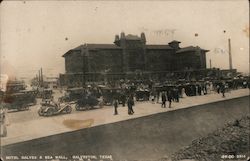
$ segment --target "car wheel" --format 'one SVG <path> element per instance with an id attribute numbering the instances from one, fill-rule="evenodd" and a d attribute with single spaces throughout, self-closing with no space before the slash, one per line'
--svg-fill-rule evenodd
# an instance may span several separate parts
<path id="1" fill-rule="evenodd" d="M 52 116 L 53 114 L 53 108 L 52 110 L 51 108 L 47 110 L 47 116 Z"/>
<path id="2" fill-rule="evenodd" d="M 99 108 L 103 108 L 103 102 L 99 102 L 98 104 Z"/>
<path id="3" fill-rule="evenodd" d="M 72 109 L 70 106 L 67 106 L 65 109 L 66 113 L 71 113 Z"/>
<path id="4" fill-rule="evenodd" d="M 76 103 L 75 108 L 78 112 L 80 109 L 79 105 L 77 104 Z"/>
<path id="5" fill-rule="evenodd" d="M 90 105 L 87 104 L 84 106 L 85 110 L 90 110 L 91 106 L 90 108 Z"/>

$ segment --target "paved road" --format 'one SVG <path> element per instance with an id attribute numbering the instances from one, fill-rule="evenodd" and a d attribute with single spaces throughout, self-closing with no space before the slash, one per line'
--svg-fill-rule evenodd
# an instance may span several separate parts
<path id="1" fill-rule="evenodd" d="M 191 143 L 193 139 L 209 134 L 217 128 L 222 127 L 226 122 L 240 117 L 249 113 L 249 96 L 240 98 L 213 103 L 180 110 L 172 111 L 139 118 L 105 125 L 89 128 L 57 135 L 5 146 L 2 149 L 3 156 L 10 155 L 67 155 L 69 158 L 73 155 L 88 155 L 92 154 L 96 155 L 103 154 L 112 154 L 114 159 L 142 160 L 149 159 L 155 159 L 170 155 L 182 147 Z"/>

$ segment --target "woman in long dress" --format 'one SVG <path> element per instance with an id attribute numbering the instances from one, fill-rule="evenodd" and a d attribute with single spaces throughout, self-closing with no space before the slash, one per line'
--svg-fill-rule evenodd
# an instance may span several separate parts
<path id="1" fill-rule="evenodd" d="M 184 86 L 181 91 L 181 95 L 183 99 L 184 98 L 187 97 Z"/>

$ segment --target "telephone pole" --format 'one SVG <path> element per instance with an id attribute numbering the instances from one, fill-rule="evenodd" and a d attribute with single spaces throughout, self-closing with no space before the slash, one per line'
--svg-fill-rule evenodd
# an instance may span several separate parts
<path id="1" fill-rule="evenodd" d="M 40 69 L 41 75 L 41 82 L 42 88 L 44 84 L 43 83 L 43 73 L 42 68 Z"/>

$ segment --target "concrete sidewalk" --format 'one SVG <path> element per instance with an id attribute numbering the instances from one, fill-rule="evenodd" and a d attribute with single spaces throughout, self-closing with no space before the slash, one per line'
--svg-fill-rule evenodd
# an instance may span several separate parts
<path id="1" fill-rule="evenodd" d="M 175 110 L 192 107 L 198 105 L 221 101 L 236 98 L 245 96 L 249 96 L 249 89 L 238 89 L 225 94 L 227 95 L 224 99 L 221 94 L 214 93 L 202 96 L 198 96 L 181 98 L 179 103 L 173 102 L 172 104 L 172 108 L 161 108 L 161 104 L 153 104 L 150 102 L 136 102 L 134 107 L 135 115 L 127 115 L 127 107 L 123 107 L 119 106 L 118 111 L 119 115 L 113 115 L 113 107 L 107 107 L 100 109 L 88 111 L 80 111 L 76 113 L 70 114 L 60 115 L 52 117 L 46 117 L 41 119 L 23 122 L 10 124 L 7 128 L 8 133 L 7 137 L 1 138 L 1 146 L 12 144 L 25 141 L 48 136 L 58 134 L 91 127 L 131 119 L 170 111 Z"/>

